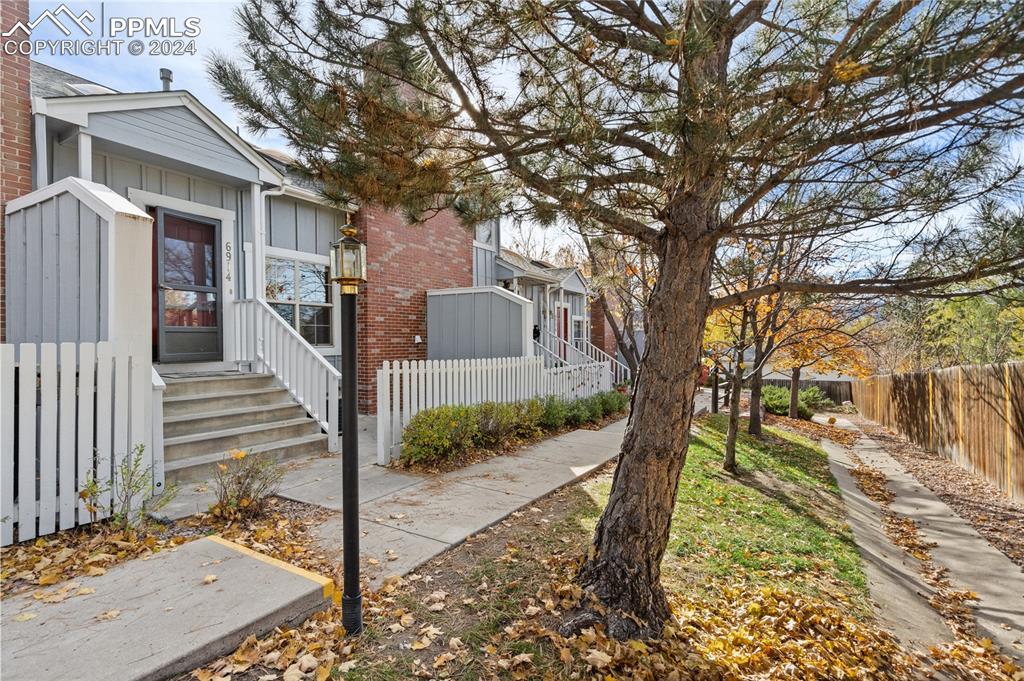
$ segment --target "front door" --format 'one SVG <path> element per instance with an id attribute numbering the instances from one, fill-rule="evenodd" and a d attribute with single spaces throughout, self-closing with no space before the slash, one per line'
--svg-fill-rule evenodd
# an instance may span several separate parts
<path id="1" fill-rule="evenodd" d="M 157 207 L 150 212 L 154 217 L 154 358 L 160 362 L 184 362 L 222 360 L 222 300 L 218 259 L 221 227 L 220 221 Z"/>

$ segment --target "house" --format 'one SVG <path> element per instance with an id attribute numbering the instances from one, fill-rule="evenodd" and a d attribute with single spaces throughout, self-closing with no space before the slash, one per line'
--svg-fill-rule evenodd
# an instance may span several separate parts
<path id="1" fill-rule="evenodd" d="M 131 412 L 138 421 L 128 439 L 148 444 L 159 481 L 205 479 L 227 449 L 242 447 L 281 458 L 337 448 L 337 387 L 341 329 L 337 287 L 328 280 L 329 252 L 342 226 L 353 225 L 367 249 L 367 280 L 358 298 L 359 410 L 372 415 L 376 407 L 376 370 L 384 361 L 545 355 L 551 364 L 584 362 L 602 352 L 591 344 L 586 282 L 578 271 L 529 260 L 500 248 L 500 220 L 465 229 L 451 212 L 442 212 L 418 227 L 379 207 L 331 204 L 293 168 L 289 155 L 249 144 L 187 91 L 171 89 L 171 73 L 162 70 L 160 90 L 120 93 L 91 80 L 19 57 L 4 58 L 3 156 L 4 225 L 0 238 L 3 285 L 0 297 L 0 340 L 10 344 L 119 342 L 133 351 L 131 401 L 146 407 Z"/>

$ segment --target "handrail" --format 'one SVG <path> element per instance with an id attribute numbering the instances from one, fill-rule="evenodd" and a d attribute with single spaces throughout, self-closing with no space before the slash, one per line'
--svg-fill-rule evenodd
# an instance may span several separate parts
<path id="1" fill-rule="evenodd" d="M 287 322 L 263 300 L 255 299 L 237 300 L 234 307 L 237 317 L 238 341 L 236 349 L 237 359 L 256 363 L 276 377 L 296 400 L 327 431 L 329 451 L 336 452 L 341 448 L 338 433 L 338 396 L 340 372 L 332 365 Z"/>
<path id="2" fill-rule="evenodd" d="M 588 363 L 595 360 L 589 357 L 582 351 L 550 331 L 545 329 L 543 337 L 552 342 L 554 342 L 557 349 L 547 348 L 561 358 L 563 349 L 565 356 L 561 359 L 571 364 Z M 573 360 L 569 360 L 570 356 L 572 356 Z"/>
<path id="3" fill-rule="evenodd" d="M 567 361 L 557 355 L 538 341 L 534 341 L 535 348 L 540 351 L 540 356 L 544 358 L 544 362 L 545 366 L 550 366 L 554 367 L 568 365 Z"/>
<path id="4" fill-rule="evenodd" d="M 593 359 L 601 361 L 610 361 L 615 378 L 615 383 L 621 383 L 627 381 L 631 376 L 631 369 L 625 364 L 601 349 L 586 339 L 580 338 L 575 341 L 581 347 L 583 352 Z"/>

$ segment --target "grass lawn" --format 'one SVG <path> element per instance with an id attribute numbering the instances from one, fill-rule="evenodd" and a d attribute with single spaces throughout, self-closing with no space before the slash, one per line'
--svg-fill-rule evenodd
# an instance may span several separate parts
<path id="1" fill-rule="evenodd" d="M 699 421 L 681 480 L 669 545 L 663 564 L 663 581 L 677 617 L 663 642 L 622 644 L 605 639 L 599 630 L 566 640 L 552 631 L 579 595 L 571 580 L 579 556 L 584 555 L 611 486 L 611 468 L 577 486 L 552 495 L 429 564 L 414 575 L 391 586 L 372 602 L 365 635 L 344 678 L 378 680 L 420 677 L 449 678 L 717 678 L 802 671 L 799 676 L 859 665 L 886 667 L 896 654 L 890 640 L 864 624 L 869 612 L 859 557 L 845 522 L 841 499 L 822 450 L 801 436 L 767 427 L 763 439 L 740 436 L 738 455 L 741 474 L 733 479 L 720 466 L 726 423 L 724 415 Z"/>

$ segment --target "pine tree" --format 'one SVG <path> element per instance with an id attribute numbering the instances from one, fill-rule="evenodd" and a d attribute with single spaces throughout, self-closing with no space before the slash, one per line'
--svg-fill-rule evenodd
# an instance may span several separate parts
<path id="1" fill-rule="evenodd" d="M 651 249 L 659 269 L 649 301 L 646 346 L 611 494 L 577 580 L 602 605 L 572 616 L 566 630 L 603 620 L 611 636 L 658 635 L 670 611 L 659 580 L 678 481 L 685 461 L 693 398 L 700 372 L 702 332 L 710 311 L 772 293 L 921 294 L 939 285 L 1013 273 L 1018 286 L 1023 253 L 1001 237 L 974 244 L 956 216 L 976 198 L 1016 191 L 1019 170 L 1006 156 L 1024 112 L 1024 2 L 920 0 L 737 0 L 563 2 L 559 0 L 320 0 L 306 13 L 292 0 L 253 0 L 241 10 L 242 56 L 214 60 L 211 74 L 253 131 L 279 129 L 311 175 L 325 182 L 326 194 L 401 207 L 414 219 L 449 206 L 471 221 L 508 205 L 542 223 L 560 220 L 637 240 Z M 727 237 L 759 238 L 811 232 L 837 250 L 832 275 L 821 280 L 782 280 L 716 297 L 710 283 L 718 245 Z M 911 272 L 899 255 L 909 249 L 921 255 Z"/>

